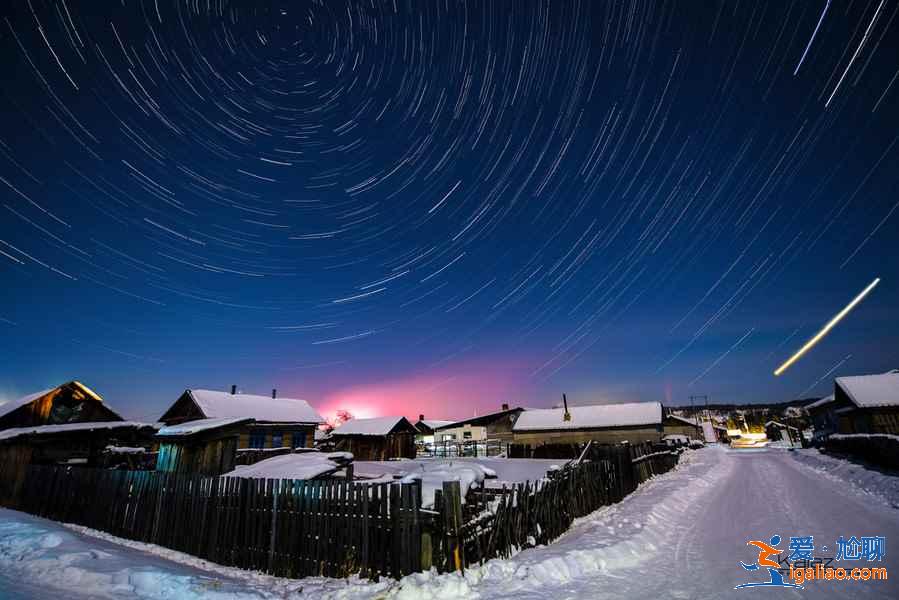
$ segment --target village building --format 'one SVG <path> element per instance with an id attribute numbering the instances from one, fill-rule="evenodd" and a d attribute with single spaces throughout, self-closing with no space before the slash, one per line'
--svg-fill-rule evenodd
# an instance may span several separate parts
<path id="1" fill-rule="evenodd" d="M 156 467 L 157 471 L 213 476 L 232 471 L 236 465 L 237 446 L 239 437 L 246 427 L 252 423 L 252 419 L 230 417 L 193 420 L 161 428 L 156 437 L 159 443 L 159 450 Z"/>
<path id="2" fill-rule="evenodd" d="M 435 432 L 435 442 L 495 441 L 503 443 L 510 443 L 513 439 L 513 426 L 524 409 L 518 407 L 509 409 L 509 405 L 504 403 L 499 411 L 455 421 L 437 428 Z"/>
<path id="3" fill-rule="evenodd" d="M 661 403 L 657 402 L 642 402 L 602 405 L 574 406 L 523 411 L 518 417 L 513 427 L 514 443 L 535 446 L 546 444 L 580 444 L 590 441 L 608 444 L 627 442 L 634 444 L 645 442 L 660 442 L 664 434 Z"/>
<path id="4" fill-rule="evenodd" d="M 427 421 L 422 413 L 417 421 L 414 425 L 418 432 L 415 438 L 416 444 L 426 445 L 432 445 L 435 441 L 435 430 L 441 427 L 454 423 L 448 420 L 436 420 L 428 419 Z"/>
<path id="5" fill-rule="evenodd" d="M 332 431 L 328 440 L 336 450 L 352 453 L 356 460 L 380 461 L 398 458 L 416 458 L 415 437 L 419 432 L 410 421 L 402 416 L 385 416 L 373 418 L 357 418 L 346 421 Z"/>
<path id="6" fill-rule="evenodd" d="M 854 434 L 864 433 L 871 434 L 899 434 L 899 371 L 894 370 L 886 373 L 857 376 L 839 377 L 835 379 L 833 401 L 813 409 L 811 405 L 807 407 L 817 427 L 818 422 L 834 427 L 829 433 Z"/>
<path id="7" fill-rule="evenodd" d="M 701 440 L 705 437 L 703 433 L 702 424 L 695 418 L 684 417 L 669 413 L 665 417 L 662 424 L 665 435 L 678 435 L 685 436 L 689 439 Z"/>
<path id="8" fill-rule="evenodd" d="M 833 405 L 835 401 L 834 393 L 809 404 L 805 407 L 811 421 L 814 432 L 813 439 L 817 441 L 822 439 L 838 431 L 837 417 L 833 410 Z"/>
<path id="9" fill-rule="evenodd" d="M 120 447 L 146 448 L 150 446 L 156 427 L 146 423 L 119 421 L 84 422 L 28 427 L 10 428 L 0 431 L 0 479 L 6 492 L 15 495 L 24 478 L 28 465 L 67 465 L 89 467 L 102 467 L 105 463 L 104 453 L 109 446 Z"/>
<path id="10" fill-rule="evenodd" d="M 246 420 L 239 433 L 237 449 L 294 448 L 313 448 L 315 429 L 325 421 L 305 400 L 281 397 L 273 389 L 271 397 L 267 396 L 239 393 L 233 385 L 231 392 L 197 389 L 187 389 L 160 418 L 161 422 L 169 426 L 202 419 L 242 419 Z"/>
<path id="11" fill-rule="evenodd" d="M 78 381 L 70 381 L 54 388 L 33 393 L 0 406 L 0 430 L 14 428 L 94 422 L 123 421 L 122 417 L 106 405 L 100 395 Z"/>

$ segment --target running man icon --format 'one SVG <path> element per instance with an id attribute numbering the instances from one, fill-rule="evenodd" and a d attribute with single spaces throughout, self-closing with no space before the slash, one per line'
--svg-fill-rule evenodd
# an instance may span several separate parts
<path id="1" fill-rule="evenodd" d="M 766 582 L 753 582 L 737 585 L 734 589 L 754 587 L 778 587 L 797 588 L 802 589 L 803 586 L 785 582 L 782 575 L 778 569 L 780 567 L 779 563 L 769 557 L 778 555 L 781 551 L 776 546 L 780 543 L 781 539 L 780 535 L 775 535 L 770 538 L 769 543 L 758 540 L 751 540 L 747 542 L 747 545 L 755 546 L 759 551 L 756 564 L 739 563 L 744 570 L 749 571 L 756 571 L 765 566 L 769 572 L 770 580 Z"/>

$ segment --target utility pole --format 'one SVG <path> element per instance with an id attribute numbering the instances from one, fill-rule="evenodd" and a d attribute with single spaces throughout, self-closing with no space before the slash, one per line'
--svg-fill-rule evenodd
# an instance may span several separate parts
<path id="1" fill-rule="evenodd" d="M 708 413 L 708 409 L 709 395 L 690 395 L 689 397 L 691 404 L 691 412 L 692 412 L 697 425 L 699 425 L 699 420 L 697 415 L 695 411 L 695 406 L 694 404 L 695 400 L 704 400 L 706 408 L 706 412 Z"/>

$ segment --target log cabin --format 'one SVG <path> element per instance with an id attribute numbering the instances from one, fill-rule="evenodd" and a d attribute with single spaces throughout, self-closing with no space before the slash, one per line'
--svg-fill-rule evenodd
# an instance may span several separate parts
<path id="1" fill-rule="evenodd" d="M 240 393 L 233 385 L 230 392 L 199 389 L 187 389 L 159 419 L 164 425 L 171 426 L 201 419 L 249 419 L 240 430 L 237 445 L 237 449 L 296 448 L 313 448 L 315 429 L 325 421 L 305 400 L 277 396 L 277 390 L 272 390 L 272 396 L 266 396 Z"/>

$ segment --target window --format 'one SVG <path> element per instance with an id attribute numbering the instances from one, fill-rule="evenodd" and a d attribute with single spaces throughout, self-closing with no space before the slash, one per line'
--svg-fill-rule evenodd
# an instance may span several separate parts
<path id="1" fill-rule="evenodd" d="M 272 432 L 272 448 L 279 448 L 283 447 L 283 432 Z"/>
<path id="2" fill-rule="evenodd" d="M 265 436 L 264 432 L 251 432 L 249 439 L 249 447 L 255 449 L 261 449 L 265 447 Z"/>
<path id="3" fill-rule="evenodd" d="M 294 431 L 292 438 L 292 448 L 301 448 L 306 446 L 306 436 L 305 432 L 301 431 Z"/>
<path id="4" fill-rule="evenodd" d="M 464 431 L 463 434 L 463 439 L 471 439 L 472 437 L 472 432 L 470 431 Z"/>

